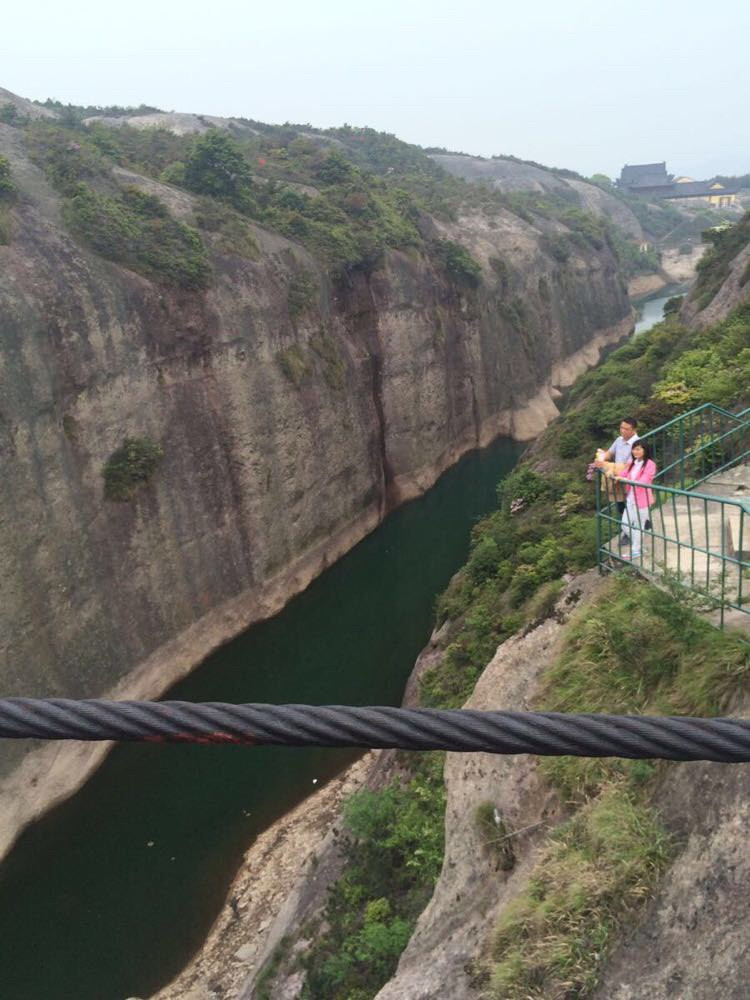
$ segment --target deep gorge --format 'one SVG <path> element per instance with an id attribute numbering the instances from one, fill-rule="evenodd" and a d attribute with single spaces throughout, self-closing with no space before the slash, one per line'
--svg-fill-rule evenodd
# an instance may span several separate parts
<path id="1" fill-rule="evenodd" d="M 423 492 L 462 454 L 503 434 L 527 441 L 555 417 L 554 387 L 565 384 L 633 326 L 617 259 L 607 244 L 579 239 L 563 261 L 554 256 L 549 234 L 565 227 L 551 220 L 527 220 L 500 206 L 491 217 L 471 206 L 452 223 L 422 214 L 424 232 L 462 243 L 480 267 L 481 281 L 465 287 L 421 249 L 385 249 L 376 266 L 333 277 L 305 248 L 256 224 L 249 225 L 259 252 L 247 258 L 210 243 L 212 284 L 206 291 L 177 289 L 110 262 L 74 240 L 62 220 L 62 198 L 29 155 L 20 130 L 0 124 L 0 151 L 7 157 L 18 193 L 12 207 L 12 239 L 0 249 L 0 482 L 0 537 L 5 565 L 0 584 L 0 672 L 7 694 L 155 697 L 214 649 L 279 608 L 377 525 L 398 504 Z M 75 788 L 102 757 L 100 749 L 2 747 L 2 849 L 25 824 Z M 127 437 L 146 437 L 160 446 L 164 456 L 152 480 L 125 504 L 104 499 L 102 475 L 106 462 Z M 130 171 L 124 180 L 159 200 L 176 219 L 193 220 L 199 203 L 190 193 Z M 301 272 L 315 279 L 311 304 L 300 313 L 290 308 L 289 289 Z M 121 168 L 109 168 L 101 183 L 122 183 Z"/>
<path id="2" fill-rule="evenodd" d="M 257 834 L 356 757 L 358 751 L 125 745 L 118 747 L 79 793 L 26 830 L 0 870 L 0 921 L 5 928 L 0 949 L 5 999 L 59 995 L 94 1000 L 150 995 L 175 975 L 200 945 L 224 901 L 243 851 Z M 198 701 L 400 704 L 404 684 L 432 625 L 434 599 L 467 555 L 470 526 L 496 504 L 496 484 L 514 466 L 523 446 L 502 439 L 486 449 L 466 456 L 421 498 L 402 507 L 272 619 L 255 626 L 209 658 L 198 670 L 167 693 L 170 698 Z M 70 961 L 83 940 L 98 962 Z M 32 958 L 39 950 L 46 955 L 42 964 Z"/>

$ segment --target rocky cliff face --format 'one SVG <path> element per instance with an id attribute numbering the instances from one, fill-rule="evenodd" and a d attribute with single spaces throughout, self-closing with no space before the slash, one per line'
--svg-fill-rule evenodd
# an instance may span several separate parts
<path id="1" fill-rule="evenodd" d="M 0 547 L 0 677 L 6 695 L 154 697 L 215 647 L 258 619 L 270 614 L 379 522 L 391 507 L 427 488 L 461 453 L 502 434 L 529 439 L 555 415 L 554 389 L 596 358 L 599 345 L 628 333 L 631 311 L 610 250 L 577 250 L 563 266 L 545 253 L 541 230 L 507 212 L 493 220 L 466 216 L 450 226 L 428 221 L 435 234 L 461 240 L 483 267 L 478 289 L 459 289 L 421 253 L 388 252 L 380 268 L 334 283 L 302 247 L 255 226 L 260 253 L 255 261 L 212 249 L 213 282 L 206 293 L 171 289 L 104 260 L 75 243 L 62 223 L 59 198 L 26 155 L 19 130 L 0 125 L 0 152 L 9 159 L 18 196 L 11 210 L 11 243 L 0 247 Z M 28 747 L 2 747 L 3 791 L 14 797 L 3 813 L 0 847 L 51 798 L 68 793 L 101 751 L 44 748 L 20 764 Z M 164 449 L 157 475 L 128 503 L 104 500 L 102 474 L 105 463 L 126 437 L 148 437 Z M 125 179 L 158 194 L 177 218 L 192 221 L 195 203 L 186 192 L 132 174 Z M 289 282 L 302 269 L 315 276 L 314 303 L 296 318 L 288 310 Z"/>
<path id="2" fill-rule="evenodd" d="M 700 300 L 695 297 L 688 297 L 681 311 L 681 317 L 688 325 L 702 330 L 724 320 L 734 309 L 750 301 L 750 245 L 744 245 L 727 265 L 727 274 L 711 301 L 702 308 Z"/>

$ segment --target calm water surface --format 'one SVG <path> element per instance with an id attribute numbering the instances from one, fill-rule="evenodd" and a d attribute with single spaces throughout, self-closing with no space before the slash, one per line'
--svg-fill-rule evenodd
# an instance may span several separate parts
<path id="1" fill-rule="evenodd" d="M 354 759 L 357 751 L 316 749 L 121 745 L 79 793 L 26 831 L 0 871 L 0 999 L 8 1000 L 114 1000 L 150 994 L 175 976 L 202 942 L 216 916 L 246 848 L 262 830 Z M 188 678 L 168 691 L 164 697 L 197 701 L 399 704 L 405 681 L 430 632 L 434 600 L 466 558 L 471 524 L 495 506 L 495 485 L 517 463 L 522 447 L 502 440 L 461 460 L 422 498 L 403 507 L 269 621 L 255 626 L 212 656 Z"/>
<path id="2" fill-rule="evenodd" d="M 685 285 L 677 285 L 661 290 L 658 296 L 644 300 L 638 304 L 639 316 L 634 329 L 634 336 L 651 329 L 654 325 L 662 320 L 664 315 L 664 307 L 667 301 L 674 296 L 684 294 L 689 286 Z"/>

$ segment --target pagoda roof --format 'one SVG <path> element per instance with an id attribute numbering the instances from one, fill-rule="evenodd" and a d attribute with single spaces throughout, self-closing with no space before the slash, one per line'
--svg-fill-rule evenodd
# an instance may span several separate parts
<path id="1" fill-rule="evenodd" d="M 674 178 L 666 172 L 666 161 L 658 163 L 631 165 L 625 165 L 622 169 L 620 179 L 622 185 L 630 187 L 656 187 L 670 184 Z"/>

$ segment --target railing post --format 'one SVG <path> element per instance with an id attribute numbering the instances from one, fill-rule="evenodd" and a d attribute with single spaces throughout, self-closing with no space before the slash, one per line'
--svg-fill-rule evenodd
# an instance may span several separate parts
<path id="1" fill-rule="evenodd" d="M 596 505 L 596 535 L 597 557 L 597 565 L 600 575 L 603 571 L 602 566 L 602 552 L 601 554 L 602 542 L 601 509 L 601 479 L 602 473 L 601 469 L 597 468 L 595 477 Z"/>
<path id="2" fill-rule="evenodd" d="M 684 490 L 685 486 L 684 437 L 684 420 L 681 420 L 679 427 L 679 443 L 680 469 L 680 488 Z"/>
<path id="3" fill-rule="evenodd" d="M 739 559 L 738 572 L 738 592 L 737 603 L 741 611 L 743 604 L 743 586 L 745 570 L 746 570 L 747 556 L 744 546 L 745 509 L 743 505 L 740 510 L 739 529 L 739 535 L 737 553 Z"/>
<path id="4" fill-rule="evenodd" d="M 720 627 L 723 631 L 724 626 L 726 599 L 726 587 L 727 565 L 726 559 L 727 553 L 727 544 L 725 520 L 725 505 L 721 502 L 721 587 L 721 598 Z"/>

